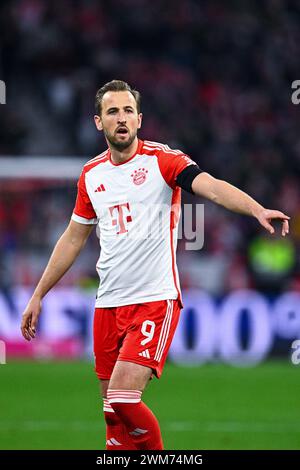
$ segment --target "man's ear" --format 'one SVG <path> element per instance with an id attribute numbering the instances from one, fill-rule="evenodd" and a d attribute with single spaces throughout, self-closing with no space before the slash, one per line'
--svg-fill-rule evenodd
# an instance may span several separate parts
<path id="1" fill-rule="evenodd" d="M 140 129 L 142 125 L 142 121 L 143 115 L 144 114 L 140 113 L 138 115 L 138 129 Z"/>
<path id="2" fill-rule="evenodd" d="M 96 127 L 99 130 L 97 131 L 102 131 L 103 129 L 101 117 L 98 115 L 94 115 L 94 120 Z"/>

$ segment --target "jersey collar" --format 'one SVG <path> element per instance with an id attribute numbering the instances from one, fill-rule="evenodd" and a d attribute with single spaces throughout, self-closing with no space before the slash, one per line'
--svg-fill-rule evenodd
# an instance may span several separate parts
<path id="1" fill-rule="evenodd" d="M 114 166 L 118 166 L 123 165 L 127 163 L 133 159 L 136 155 L 140 154 L 141 151 L 144 143 L 142 140 L 138 139 L 138 144 L 136 152 L 128 159 L 123 162 L 118 163 L 114 163 L 111 158 L 111 152 L 109 148 L 108 151 L 108 155 L 110 163 Z"/>

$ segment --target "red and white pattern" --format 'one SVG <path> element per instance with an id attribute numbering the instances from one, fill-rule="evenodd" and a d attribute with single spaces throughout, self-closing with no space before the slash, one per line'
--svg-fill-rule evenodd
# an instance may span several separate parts
<path id="1" fill-rule="evenodd" d="M 124 163 L 114 164 L 111 160 L 109 149 L 88 162 L 84 167 L 78 183 L 78 193 L 72 219 L 80 224 L 99 224 L 101 252 L 97 265 L 97 269 L 100 279 L 100 284 L 97 295 L 96 307 L 114 307 L 163 300 L 181 298 L 176 261 L 177 234 L 180 211 L 181 188 L 176 185 L 177 175 L 188 166 L 196 163 L 179 150 L 172 150 L 166 145 L 149 141 L 139 141 L 136 153 Z"/>
<path id="2" fill-rule="evenodd" d="M 106 441 L 106 445 L 109 451 L 109 446 L 122 446 L 122 443 L 121 443 L 114 438 L 112 437 Z"/>
<path id="3" fill-rule="evenodd" d="M 107 393 L 107 397 L 110 404 L 115 403 L 138 403 L 142 400 L 141 399 L 142 392 L 138 390 L 120 390 L 108 389 Z"/>
<path id="4" fill-rule="evenodd" d="M 109 412 L 114 413 L 114 411 L 109 402 L 109 400 L 104 398 L 103 401 L 103 411 L 105 412 Z"/>
<path id="5" fill-rule="evenodd" d="M 158 361 L 158 363 L 161 359 L 168 340 L 170 328 L 172 320 L 173 308 L 173 302 L 169 300 L 167 301 L 168 305 L 166 315 L 163 323 L 158 342 L 157 348 L 155 353 L 154 360 Z"/>

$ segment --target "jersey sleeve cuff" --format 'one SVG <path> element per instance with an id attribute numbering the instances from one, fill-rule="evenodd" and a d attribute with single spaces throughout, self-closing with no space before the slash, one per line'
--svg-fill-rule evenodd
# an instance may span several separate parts
<path id="1" fill-rule="evenodd" d="M 77 215 L 78 214 L 73 213 L 71 217 L 71 219 L 78 223 L 86 225 L 94 225 L 98 223 L 97 218 L 88 219 Z"/>

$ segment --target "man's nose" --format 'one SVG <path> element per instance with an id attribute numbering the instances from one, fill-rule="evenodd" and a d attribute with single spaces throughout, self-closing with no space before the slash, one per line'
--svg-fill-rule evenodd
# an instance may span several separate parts
<path id="1" fill-rule="evenodd" d="M 120 112 L 118 116 L 118 123 L 125 123 L 126 121 L 126 114 L 122 112 Z"/>

